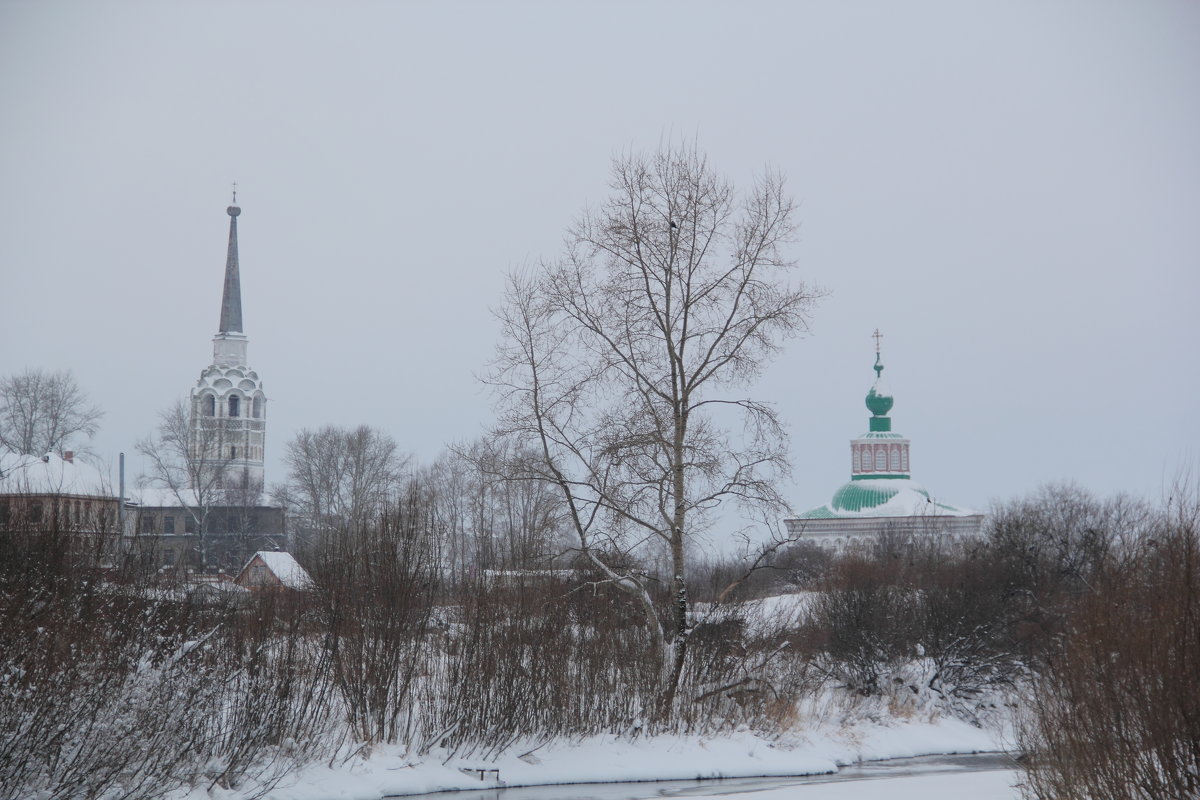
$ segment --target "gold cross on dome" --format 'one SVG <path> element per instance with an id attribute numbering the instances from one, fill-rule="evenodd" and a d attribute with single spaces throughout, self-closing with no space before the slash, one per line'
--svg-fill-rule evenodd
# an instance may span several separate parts
<path id="1" fill-rule="evenodd" d="M 877 355 L 880 351 L 880 341 L 883 337 L 878 328 L 876 328 L 872 336 L 875 340 L 876 344 L 876 349 Z"/>

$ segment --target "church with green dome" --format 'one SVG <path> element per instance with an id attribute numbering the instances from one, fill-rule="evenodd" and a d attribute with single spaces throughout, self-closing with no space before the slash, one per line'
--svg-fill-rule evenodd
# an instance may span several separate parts
<path id="1" fill-rule="evenodd" d="M 851 477 L 834 494 L 830 502 L 785 521 L 789 534 L 826 545 L 839 546 L 887 531 L 961 536 L 978 534 L 983 520 L 980 513 L 951 505 L 933 496 L 910 476 L 910 440 L 892 430 L 892 420 L 888 415 L 894 404 L 894 397 L 886 388 L 882 376 L 884 368 L 878 342 L 881 335 L 876 331 L 875 382 L 866 396 L 866 405 L 871 414 L 868 431 L 851 440 Z"/>

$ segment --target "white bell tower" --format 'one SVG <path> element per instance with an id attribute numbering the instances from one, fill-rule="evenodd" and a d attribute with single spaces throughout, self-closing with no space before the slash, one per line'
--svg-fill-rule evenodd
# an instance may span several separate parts
<path id="1" fill-rule="evenodd" d="M 236 183 L 233 204 L 226 209 L 230 219 L 229 238 L 219 330 L 213 340 L 213 362 L 202 373 L 191 393 L 190 426 L 190 455 L 195 463 L 216 466 L 223 470 L 222 485 L 228 490 L 242 487 L 254 496 L 263 488 L 265 444 L 266 399 L 260 378 L 248 365 L 247 352 L 248 340 L 243 331 L 237 235 L 237 219 L 242 210 L 236 205 Z"/>

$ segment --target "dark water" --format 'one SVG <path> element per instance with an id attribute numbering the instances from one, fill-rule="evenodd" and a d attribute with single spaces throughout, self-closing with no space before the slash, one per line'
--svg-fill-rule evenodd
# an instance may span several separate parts
<path id="1" fill-rule="evenodd" d="M 654 798 L 698 798 L 814 784 L 924 775 L 1014 769 L 1018 765 L 1011 754 L 988 753 L 969 755 L 944 755 L 876 761 L 842 767 L 837 773 L 779 778 L 732 778 L 728 779 L 540 786 L 473 790 L 404 796 L 409 800 L 650 800 Z"/>

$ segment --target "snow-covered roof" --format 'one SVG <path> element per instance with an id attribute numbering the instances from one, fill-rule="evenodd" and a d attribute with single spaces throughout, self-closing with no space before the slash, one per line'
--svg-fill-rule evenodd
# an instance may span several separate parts
<path id="1" fill-rule="evenodd" d="M 195 491 L 189 487 L 182 488 L 177 492 L 171 489 L 159 486 L 136 488 L 126 494 L 128 499 L 146 508 L 178 508 L 182 506 L 197 507 L 201 505 Z M 213 492 L 208 504 L 209 508 L 243 507 L 239 502 L 227 503 L 225 498 L 218 492 Z M 277 506 L 267 505 L 264 500 L 247 507 L 259 509 L 266 508 L 278 508 Z"/>
<path id="2" fill-rule="evenodd" d="M 174 490 L 160 486 L 149 486 L 135 489 L 129 493 L 129 498 L 144 507 L 165 507 L 196 506 L 200 505 L 195 492 L 190 488 L 181 488 L 177 494 Z"/>
<path id="3" fill-rule="evenodd" d="M 258 551 L 249 560 L 239 575 L 239 579 L 256 559 L 261 559 L 285 588 L 302 591 L 313 588 L 314 584 L 308 573 L 295 559 L 289 552 Z"/>
<path id="4" fill-rule="evenodd" d="M 117 493 L 107 475 L 96 467 L 77 458 L 68 462 L 53 452 L 41 457 L 0 450 L 0 494 L 55 494 L 115 498 Z"/>
<path id="5" fill-rule="evenodd" d="M 918 483 L 910 479 L 860 479 L 850 481 L 838 490 L 830 502 L 801 514 L 800 519 L 955 516 L 973 516 L 979 512 L 960 508 L 936 500 Z"/>

